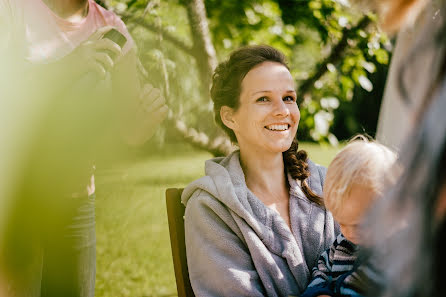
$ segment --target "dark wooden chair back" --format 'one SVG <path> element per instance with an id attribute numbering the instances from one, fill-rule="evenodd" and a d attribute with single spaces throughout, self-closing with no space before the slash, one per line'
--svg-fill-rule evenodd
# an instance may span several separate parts
<path id="1" fill-rule="evenodd" d="M 166 191 L 166 200 L 171 247 L 178 294 L 178 297 L 195 297 L 190 282 L 187 265 L 187 261 L 185 245 L 184 216 L 185 208 L 181 201 L 181 196 L 183 189 L 173 188 L 168 188 Z"/>

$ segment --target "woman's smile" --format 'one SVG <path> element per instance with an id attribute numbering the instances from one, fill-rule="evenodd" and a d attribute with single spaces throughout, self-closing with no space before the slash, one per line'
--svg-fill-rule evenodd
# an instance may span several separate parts
<path id="1" fill-rule="evenodd" d="M 290 125 L 288 124 L 274 124 L 266 126 L 265 127 L 265 128 L 271 131 L 288 131 L 290 127 Z"/>

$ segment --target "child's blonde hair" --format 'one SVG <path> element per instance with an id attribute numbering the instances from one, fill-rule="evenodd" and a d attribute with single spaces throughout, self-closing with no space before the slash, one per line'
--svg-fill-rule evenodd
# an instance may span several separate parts
<path id="1" fill-rule="evenodd" d="M 385 146 L 360 135 L 352 139 L 349 144 L 338 153 L 328 167 L 325 184 L 323 190 L 325 206 L 333 213 L 337 213 L 342 206 L 354 186 L 360 186 L 370 189 L 377 196 L 381 195 L 387 185 L 394 183 L 397 174 L 391 172 L 395 172 L 392 168 L 397 158 L 397 154 Z"/>

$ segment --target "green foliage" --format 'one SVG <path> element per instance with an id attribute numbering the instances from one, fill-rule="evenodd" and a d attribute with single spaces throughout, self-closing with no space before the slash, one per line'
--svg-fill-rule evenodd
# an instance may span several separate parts
<path id="1" fill-rule="evenodd" d="M 206 2 L 207 14 L 210 21 L 210 28 L 213 36 L 214 44 L 220 57 L 223 59 L 227 58 L 228 53 L 241 46 L 251 44 L 268 44 L 276 47 L 290 55 L 290 46 L 294 44 L 295 29 L 291 26 L 286 26 L 281 19 L 281 11 L 278 5 L 273 1 L 260 1 L 256 0 L 240 1 L 220 1 L 212 0 Z"/>
<path id="2" fill-rule="evenodd" d="M 321 0 L 255 0 L 235 1 L 204 0 L 212 40 L 219 60 L 225 60 L 231 51 L 247 44 L 269 44 L 283 51 L 289 59 L 290 68 L 298 86 L 302 85 L 307 79 L 311 78 L 341 39 L 347 30 L 354 28 L 364 15 L 350 7 L 341 4 L 345 1 Z M 339 58 L 333 64 L 328 64 L 326 73 L 316 81 L 310 93 L 300 105 L 301 110 L 300 139 L 336 142 L 336 137 L 330 133 L 334 118 L 334 112 L 341 104 L 349 102 L 354 98 L 354 92 L 359 87 L 369 92 L 375 87 L 369 76 L 376 71 L 377 64 L 389 64 L 389 39 L 373 25 L 352 32 Z M 200 94 L 199 87 L 200 81 L 195 59 L 188 53 L 181 50 L 166 39 L 160 41 L 158 33 L 135 24 L 129 17 L 127 22 L 138 45 L 141 59 L 154 85 L 161 87 L 165 86 L 162 64 L 166 65 L 170 84 L 168 102 L 172 110 L 186 120 L 188 125 L 204 132 L 212 137 L 217 131 L 213 118 L 209 94 Z M 111 0 L 106 2 L 119 13 L 142 18 L 148 23 L 161 25 L 164 29 L 187 45 L 192 46 L 192 37 L 185 5 L 188 0 L 162 1 L 146 10 L 155 1 L 141 0 Z M 381 98 L 368 98 L 373 101 Z M 353 120 L 360 122 L 360 117 Z M 368 96 L 366 92 L 361 96 Z"/>

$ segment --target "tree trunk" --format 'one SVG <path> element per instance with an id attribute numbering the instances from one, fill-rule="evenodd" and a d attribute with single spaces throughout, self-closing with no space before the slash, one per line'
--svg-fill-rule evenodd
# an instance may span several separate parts
<path id="1" fill-rule="evenodd" d="M 205 99 L 209 99 L 209 92 L 211 84 L 211 80 L 213 72 L 217 65 L 216 52 L 211 39 L 205 7 L 203 0 L 186 0 L 186 6 L 193 42 L 193 53 L 198 67 L 201 84 L 202 97 Z"/>

